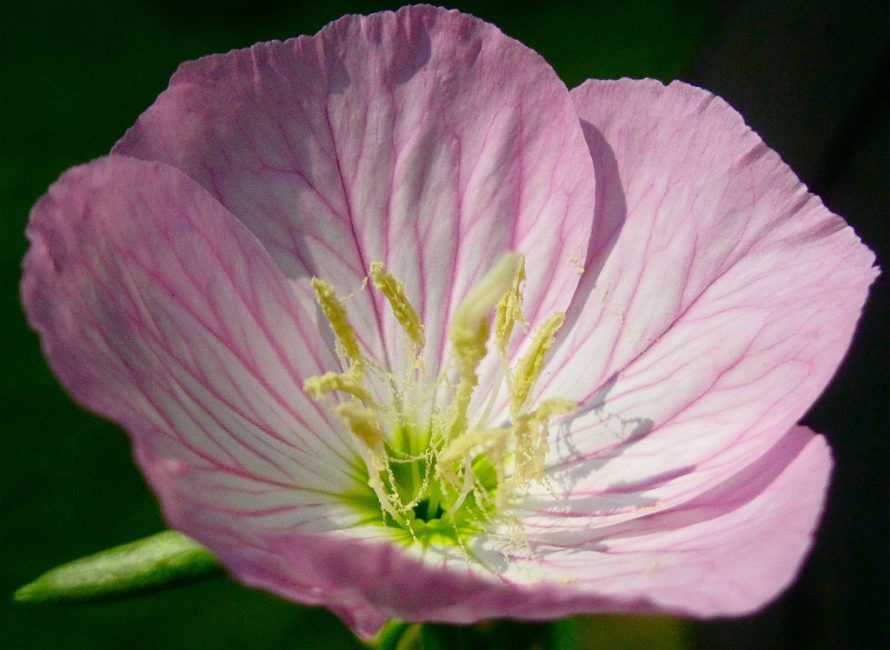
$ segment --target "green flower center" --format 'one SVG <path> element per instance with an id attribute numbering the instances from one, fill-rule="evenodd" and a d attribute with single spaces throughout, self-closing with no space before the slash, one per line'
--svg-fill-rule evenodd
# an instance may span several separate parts
<path id="1" fill-rule="evenodd" d="M 434 382 L 426 380 L 423 365 L 424 327 L 404 292 L 404 285 L 391 276 L 382 263 L 373 263 L 369 275 L 374 287 L 386 297 L 410 351 L 408 368 L 399 373 L 375 365 L 361 350 L 344 306 L 329 283 L 314 277 L 313 284 L 319 303 L 335 334 L 342 370 L 307 379 L 304 388 L 313 398 L 323 402 L 353 436 L 361 461 L 362 481 L 345 498 L 363 514 L 363 520 L 383 526 L 407 544 L 462 544 L 468 537 L 481 532 L 497 518 L 506 518 L 511 499 L 532 481 L 542 481 L 551 419 L 575 411 L 576 403 L 558 398 L 543 400 L 531 411 L 527 403 L 533 385 L 543 367 L 543 360 L 565 318 L 563 313 L 554 314 L 539 327 L 519 361 L 510 369 L 506 351 L 516 323 L 524 323 L 521 309 L 525 259 L 513 252 L 502 257 L 469 293 L 453 314 L 449 331 L 449 362 Z M 510 423 L 494 427 L 468 411 L 478 381 L 477 370 L 493 337 L 510 399 Z"/>

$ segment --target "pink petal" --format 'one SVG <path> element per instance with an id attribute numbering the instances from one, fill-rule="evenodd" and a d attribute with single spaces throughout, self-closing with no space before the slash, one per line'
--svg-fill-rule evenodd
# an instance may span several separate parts
<path id="1" fill-rule="evenodd" d="M 572 103 L 563 84 L 540 56 L 490 25 L 468 15 L 424 5 L 366 16 L 346 16 L 313 36 L 268 43 L 182 65 L 167 89 L 114 149 L 117 153 L 171 163 L 202 184 L 254 232 L 305 301 L 313 299 L 306 279 L 314 274 L 328 280 L 344 295 L 356 292 L 372 261 L 382 260 L 405 284 L 426 325 L 429 373 L 436 374 L 446 342 L 447 324 L 452 308 L 503 252 L 520 249 L 528 256 L 527 304 L 535 322 L 566 306 L 579 279 L 575 268 L 586 252 L 593 198 L 593 170 Z M 404 353 L 403 337 L 382 300 L 364 293 L 350 300 L 351 316 L 371 355 L 397 368 Z"/>
<path id="2" fill-rule="evenodd" d="M 594 493 L 633 492 L 635 484 L 663 504 L 685 500 L 760 458 L 804 413 L 826 385 L 847 349 L 869 286 L 875 276 L 872 254 L 838 216 L 830 213 L 724 101 L 686 84 L 623 80 L 618 82 L 588 82 L 573 92 L 598 172 L 597 228 L 587 268 L 568 317 L 565 338 L 549 363 L 550 383 L 540 389 L 548 394 L 576 396 L 586 403 L 554 444 L 552 475 L 568 493 L 583 499 Z M 634 516 L 625 507 L 618 516 Z"/>
<path id="3" fill-rule="evenodd" d="M 831 466 L 830 451 L 824 439 L 803 427 L 795 427 L 777 440 L 768 452 L 737 474 L 729 472 L 706 491 L 676 507 L 662 510 L 658 504 L 648 506 L 656 511 L 613 525 L 588 517 L 586 531 L 564 529 L 565 515 L 550 517 L 550 530 L 527 528 L 543 559 L 538 559 L 553 580 L 565 575 L 574 589 L 625 603 L 619 607 L 626 611 L 657 611 L 700 617 L 739 615 L 756 610 L 777 596 L 794 578 L 812 541 L 812 535 L 822 510 Z M 627 495 L 629 499 L 636 497 L 642 506 L 645 493 Z"/>
<path id="4" fill-rule="evenodd" d="M 216 538 L 251 538 L 254 528 L 288 526 L 300 521 L 307 529 L 338 527 L 338 511 L 327 507 L 328 520 L 318 522 L 318 503 L 327 503 L 324 492 L 338 493 L 355 484 L 350 465 L 358 458 L 349 440 L 302 391 L 302 381 L 333 362 L 311 319 L 297 301 L 283 276 L 251 233 L 194 181 L 165 165 L 112 156 L 68 171 L 34 207 L 27 233 L 32 245 L 24 261 L 23 301 L 31 323 L 40 334 L 47 358 L 61 381 L 79 402 L 125 427 L 133 440 L 136 458 L 162 502 L 169 523 L 212 547 Z"/>
<path id="5" fill-rule="evenodd" d="M 623 526 L 599 529 L 597 539 L 578 546 L 570 541 L 559 544 L 558 522 L 551 540 L 530 538 L 535 553 L 530 557 L 508 531 L 502 539 L 484 536 L 473 541 L 467 552 L 487 560 L 490 568 L 470 567 L 459 549 L 430 548 L 425 554 L 376 538 L 371 531 L 341 531 L 338 536 L 271 532 L 261 549 L 242 549 L 239 565 L 249 567 L 241 579 L 304 602 L 326 605 L 338 613 L 360 636 L 372 636 L 386 619 L 467 623 L 497 616 L 541 620 L 580 613 L 623 612 L 716 616 L 747 613 L 775 597 L 796 573 L 821 510 L 831 461 L 824 439 L 803 428 L 795 428 L 780 440 L 771 453 L 742 476 L 732 476 L 683 508 L 638 519 Z"/>

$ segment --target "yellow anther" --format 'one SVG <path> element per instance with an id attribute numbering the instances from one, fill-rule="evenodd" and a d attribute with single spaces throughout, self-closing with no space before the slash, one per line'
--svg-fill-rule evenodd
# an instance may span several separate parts
<path id="1" fill-rule="evenodd" d="M 318 400 L 328 393 L 338 390 L 348 393 L 359 399 L 368 403 L 373 403 L 371 396 L 364 384 L 361 374 L 357 373 L 354 368 L 350 369 L 343 373 L 328 372 L 321 376 L 314 376 L 307 379 L 304 383 L 304 389 L 313 399 Z"/>
<path id="2" fill-rule="evenodd" d="M 385 450 L 385 435 L 381 426 L 378 409 L 365 406 L 355 401 L 339 403 L 334 411 L 341 421 L 364 445 L 364 449 L 360 450 L 368 468 L 368 483 L 375 493 L 383 510 L 397 518 L 403 514 L 404 509 L 399 502 L 397 493 L 391 493 L 382 479 L 385 475 L 391 486 L 395 481 Z"/>
<path id="3" fill-rule="evenodd" d="M 340 403 L 336 408 L 336 413 L 341 420 L 356 437 L 361 440 L 378 460 L 382 459 L 384 451 L 384 434 L 380 426 L 378 410 L 353 401 Z"/>
<path id="4" fill-rule="evenodd" d="M 343 303 L 339 300 L 333 287 L 324 280 L 314 277 L 311 282 L 317 296 L 317 300 L 329 322 L 347 358 L 353 367 L 360 369 L 363 367 L 363 360 L 353 327 L 348 321 Z"/>
<path id="5" fill-rule="evenodd" d="M 536 333 L 528 350 L 519 363 L 515 375 L 512 379 L 511 394 L 511 415 L 515 418 L 524 406 L 533 385 L 543 368 L 545 355 L 555 341 L 555 335 L 564 323 L 565 313 L 556 313 L 546 320 Z"/>
<path id="6" fill-rule="evenodd" d="M 385 265 L 381 262 L 373 262 L 369 271 L 375 287 L 386 297 L 389 302 L 394 315 L 412 342 L 417 346 L 418 350 L 423 350 L 425 343 L 424 328 L 417 313 L 406 297 L 404 291 L 404 284 L 393 277 L 386 269 Z"/>
<path id="7" fill-rule="evenodd" d="M 579 404 L 575 401 L 562 398 L 549 398 L 542 401 L 536 410 L 530 414 L 536 421 L 545 421 L 552 417 L 562 415 L 567 415 L 575 412 Z"/>
<path id="8" fill-rule="evenodd" d="M 520 262 L 514 276 L 512 285 L 499 301 L 495 321 L 495 337 L 498 350 L 503 358 L 506 354 L 506 348 L 516 322 L 524 322 L 522 310 L 523 297 L 521 287 L 526 277 L 525 270 L 524 257 L 520 257 Z"/>
<path id="9" fill-rule="evenodd" d="M 513 427 L 516 444 L 516 466 L 514 476 L 518 483 L 542 479 L 545 459 L 549 449 L 549 422 L 552 417 L 574 413 L 577 409 L 577 402 L 560 398 L 551 398 L 541 402 L 536 410 L 530 413 L 519 416 Z"/>

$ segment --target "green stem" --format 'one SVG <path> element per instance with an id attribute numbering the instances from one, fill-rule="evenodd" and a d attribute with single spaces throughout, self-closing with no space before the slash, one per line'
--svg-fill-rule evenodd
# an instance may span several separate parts
<path id="1" fill-rule="evenodd" d="M 420 640 L 420 625 L 396 620 L 389 620 L 373 639 L 364 642 L 366 646 L 374 650 L 417 650 L 421 649 Z"/>

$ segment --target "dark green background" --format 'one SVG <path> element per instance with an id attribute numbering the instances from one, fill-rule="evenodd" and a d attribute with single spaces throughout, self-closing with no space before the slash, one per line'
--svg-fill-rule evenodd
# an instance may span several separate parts
<path id="1" fill-rule="evenodd" d="M 397 7 L 382 3 L 164 0 L 130 5 L 110 1 L 54 2 L 42 0 L 0 4 L 0 296 L 0 342 L 3 352 L 0 380 L 0 550 L 0 599 L 51 566 L 161 529 L 157 505 L 133 464 L 124 433 L 73 405 L 44 365 L 36 336 L 27 329 L 18 301 L 19 264 L 25 249 L 23 231 L 30 205 L 65 168 L 104 154 L 164 88 L 179 62 L 269 39 L 312 33 L 341 14 Z M 682 78 L 710 88 L 730 101 L 833 210 L 845 216 L 884 261 L 888 259 L 890 192 L 888 85 L 890 78 L 890 2 L 689 2 L 679 1 L 555 3 L 539 8 L 504 2 L 463 2 L 459 7 L 489 20 L 546 56 L 570 87 L 589 77 L 652 76 L 666 80 Z M 876 648 L 887 641 L 890 523 L 890 413 L 888 409 L 887 280 L 880 280 L 849 360 L 806 422 L 828 433 L 838 461 L 827 516 L 802 578 L 788 594 L 760 615 L 737 621 L 697 624 L 691 634 L 703 648 Z M 336 619 L 320 610 L 301 608 L 222 579 L 121 603 L 62 607 L 15 607 L 6 600 L 0 606 L 0 648 L 127 648 L 350 647 L 351 639 Z M 643 621 L 627 646 L 657 647 L 653 624 Z M 584 628 L 614 635 L 614 625 L 593 619 Z M 614 636 L 601 647 L 618 648 Z"/>

